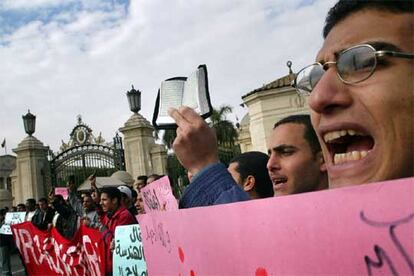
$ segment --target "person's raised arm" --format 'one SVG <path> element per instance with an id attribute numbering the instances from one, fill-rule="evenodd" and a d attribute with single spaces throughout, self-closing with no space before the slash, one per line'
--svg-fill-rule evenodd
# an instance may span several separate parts
<path id="1" fill-rule="evenodd" d="M 177 131 L 177 136 L 173 144 L 173 148 L 178 159 L 181 163 L 193 177 L 190 184 L 184 192 L 179 204 L 180 208 L 186 208 L 235 202 L 249 199 L 248 194 L 243 191 L 235 182 L 224 165 L 219 162 L 218 153 L 217 141 L 214 129 L 210 128 L 207 124 L 195 111 L 188 107 L 182 107 L 178 110 L 173 108 L 169 110 L 169 114 L 176 122 L 178 126 Z"/>
<path id="2" fill-rule="evenodd" d="M 178 127 L 176 131 L 177 132 L 177 136 L 173 144 L 174 151 L 181 164 L 194 176 L 204 168 L 219 161 L 216 135 L 214 129 L 210 128 L 204 120 L 192 109 L 188 107 L 182 107 L 178 109 L 172 108 L 169 109 L 169 114 L 175 121 Z"/>

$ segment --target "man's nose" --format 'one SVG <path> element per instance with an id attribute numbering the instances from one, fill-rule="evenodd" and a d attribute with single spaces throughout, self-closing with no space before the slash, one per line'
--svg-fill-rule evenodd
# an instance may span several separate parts
<path id="1" fill-rule="evenodd" d="M 269 158 L 269 159 L 267 163 L 267 170 L 270 172 L 274 170 L 276 170 L 280 169 L 280 165 L 279 158 L 277 158 L 276 154 L 272 153 Z"/>
<path id="2" fill-rule="evenodd" d="M 339 108 L 344 108 L 348 106 L 352 103 L 352 97 L 348 91 L 350 86 L 343 83 L 337 75 L 335 67 L 330 67 L 323 75 L 311 93 L 308 102 L 311 109 L 317 113 L 322 114 L 329 114 L 333 112 Z"/>

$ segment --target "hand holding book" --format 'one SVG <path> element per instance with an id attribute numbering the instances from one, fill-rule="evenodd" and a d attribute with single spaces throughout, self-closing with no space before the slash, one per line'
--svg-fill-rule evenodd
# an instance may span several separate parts
<path id="1" fill-rule="evenodd" d="M 155 128 L 159 129 L 176 128 L 177 126 L 172 118 L 168 114 L 168 109 L 173 107 L 177 109 L 182 106 L 187 106 L 195 110 L 202 118 L 206 118 L 210 116 L 212 112 L 212 108 L 209 95 L 207 70 L 206 65 L 200 65 L 195 72 L 194 72 L 188 77 L 177 77 L 168 79 L 162 82 L 158 94 L 155 107 L 153 119 L 153 124 Z"/>

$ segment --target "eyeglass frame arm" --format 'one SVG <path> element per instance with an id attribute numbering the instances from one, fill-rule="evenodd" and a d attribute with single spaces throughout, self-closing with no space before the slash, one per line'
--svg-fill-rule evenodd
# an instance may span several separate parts
<path id="1" fill-rule="evenodd" d="M 392 51 L 380 50 L 379 51 L 375 51 L 375 55 L 378 57 L 386 56 L 390 56 L 402 58 L 414 59 L 414 54 L 408 53 Z"/>

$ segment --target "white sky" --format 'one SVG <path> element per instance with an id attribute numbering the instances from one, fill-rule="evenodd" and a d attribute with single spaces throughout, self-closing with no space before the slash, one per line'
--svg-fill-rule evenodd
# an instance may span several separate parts
<path id="1" fill-rule="evenodd" d="M 115 133 L 131 115 L 125 94 L 132 84 L 142 92 L 142 115 L 151 121 L 157 90 L 162 80 L 172 77 L 189 75 L 200 64 L 207 64 L 212 105 L 217 107 L 223 104 L 232 105 L 239 119 L 248 111 L 240 106 L 241 96 L 288 73 L 285 61 L 292 60 L 294 72 L 312 62 L 322 42 L 322 26 L 328 9 L 334 4 L 335 0 L 225 0 L 167 0 L 106 0 L 66 0 L 64 6 L 58 0 L 0 0 L 0 140 L 7 139 L 8 154 L 26 135 L 23 127 L 22 116 L 28 109 L 37 116 L 35 136 L 54 151 L 58 150 L 62 139 L 67 142 L 72 129 L 76 124 L 76 115 L 81 114 L 84 122 L 91 127 L 97 136 L 100 131 L 107 141 L 111 140 Z M 235 121 L 235 114 L 228 118 Z"/>

